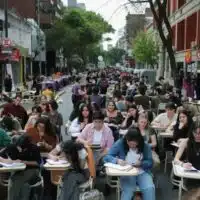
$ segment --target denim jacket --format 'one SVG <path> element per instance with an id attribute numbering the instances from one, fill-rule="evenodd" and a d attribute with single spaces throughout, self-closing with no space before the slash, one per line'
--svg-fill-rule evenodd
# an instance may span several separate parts
<path id="1" fill-rule="evenodd" d="M 117 159 L 120 159 L 125 160 L 126 155 L 125 153 L 123 139 L 124 138 L 120 139 L 110 148 L 110 149 L 108 153 L 104 158 L 105 163 L 106 162 L 110 162 L 115 164 L 117 163 Z M 144 144 L 143 155 L 142 165 L 141 168 L 145 171 L 150 171 L 153 165 L 152 154 L 151 147 L 146 143 Z"/>

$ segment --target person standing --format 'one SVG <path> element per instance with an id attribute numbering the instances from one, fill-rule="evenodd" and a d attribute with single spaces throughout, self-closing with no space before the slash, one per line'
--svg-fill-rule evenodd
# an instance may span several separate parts
<path id="1" fill-rule="evenodd" d="M 12 90 L 12 79 L 10 74 L 7 74 L 4 80 L 4 85 L 6 93 L 7 92 L 11 92 Z"/>

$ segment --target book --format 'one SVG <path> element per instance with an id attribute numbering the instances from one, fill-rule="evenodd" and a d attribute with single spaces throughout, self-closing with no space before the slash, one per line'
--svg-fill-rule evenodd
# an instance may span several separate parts
<path id="1" fill-rule="evenodd" d="M 134 167 L 130 165 L 128 165 L 122 166 L 117 164 L 109 163 L 105 163 L 104 166 L 107 167 L 119 170 L 124 171 L 128 171 Z"/>

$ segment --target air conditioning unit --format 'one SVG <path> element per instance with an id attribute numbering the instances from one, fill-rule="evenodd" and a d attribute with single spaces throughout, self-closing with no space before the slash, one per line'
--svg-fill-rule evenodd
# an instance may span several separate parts
<path id="1" fill-rule="evenodd" d="M 191 48 L 194 49 L 197 45 L 197 41 L 192 41 L 191 44 Z"/>

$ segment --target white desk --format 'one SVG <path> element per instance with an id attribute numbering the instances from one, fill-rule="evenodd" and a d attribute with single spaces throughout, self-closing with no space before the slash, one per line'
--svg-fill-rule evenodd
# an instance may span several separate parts
<path id="1" fill-rule="evenodd" d="M 24 164 L 25 165 L 17 166 L 4 167 L 0 167 L 0 173 L 14 172 L 17 171 L 22 171 L 26 169 L 26 165 Z"/>
<path id="2" fill-rule="evenodd" d="M 70 166 L 69 164 L 60 164 L 52 165 L 48 163 L 45 163 L 43 166 L 46 170 L 51 171 L 63 171 L 67 170 Z"/>
<path id="3" fill-rule="evenodd" d="M 176 165 L 173 163 L 172 162 L 173 167 L 173 171 L 175 175 L 181 178 L 181 180 L 179 182 L 179 191 L 178 200 L 181 200 L 182 196 L 182 188 L 184 188 L 183 181 L 184 178 L 193 179 L 200 179 L 200 172 L 188 172 L 184 171 L 184 170 L 181 166 L 177 165 Z"/>
<path id="4" fill-rule="evenodd" d="M 112 188 L 116 188 L 116 194 L 117 200 L 120 200 L 120 182 L 119 178 L 122 176 L 137 176 L 139 171 L 138 170 L 138 169 L 133 167 L 131 170 L 125 171 L 124 169 L 124 171 L 108 167 L 106 167 L 106 173 L 107 177 L 106 175 L 107 184 Z M 111 177 L 117 177 L 117 180 L 111 180 Z"/>

